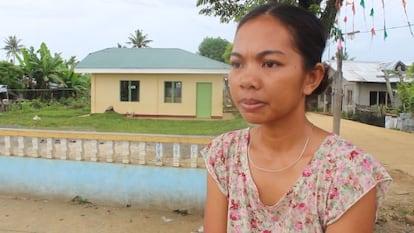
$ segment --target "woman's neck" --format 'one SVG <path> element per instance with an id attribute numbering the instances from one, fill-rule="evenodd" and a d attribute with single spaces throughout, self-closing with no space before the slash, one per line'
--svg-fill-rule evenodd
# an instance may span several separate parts
<path id="1" fill-rule="evenodd" d="M 310 123 L 304 116 L 303 118 L 286 120 L 283 122 L 277 122 L 270 124 L 263 124 L 256 127 L 252 129 L 251 134 L 251 142 L 253 147 L 257 146 L 271 150 L 275 152 L 282 153 L 289 152 L 292 148 L 303 144 L 303 143 L 309 135 L 312 127 L 312 123 Z"/>

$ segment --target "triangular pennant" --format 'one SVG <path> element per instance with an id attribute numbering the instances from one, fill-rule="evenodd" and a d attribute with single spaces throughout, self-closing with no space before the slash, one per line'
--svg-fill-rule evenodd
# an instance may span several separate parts
<path id="1" fill-rule="evenodd" d="M 343 20 L 346 24 L 347 21 L 347 16 L 345 16 Z"/>
<path id="2" fill-rule="evenodd" d="M 340 38 L 339 37 L 337 49 L 340 50 L 344 49 L 343 48 L 342 43 L 342 39 Z"/>
<path id="3" fill-rule="evenodd" d="M 410 33 L 414 38 L 414 34 L 411 26 L 412 26 L 410 22 L 409 21 L 409 20 L 406 8 L 406 4 L 407 4 L 405 0 L 402 0 L 402 3 L 404 10 L 408 25 L 410 32 Z"/>
<path id="4" fill-rule="evenodd" d="M 373 36 L 377 35 L 376 34 L 375 28 L 371 28 L 370 32 L 371 30 L 371 35 Z"/>
<path id="5" fill-rule="evenodd" d="M 363 0 L 360 1 L 360 6 L 363 6 L 361 7 L 365 8 L 365 1 Z M 404 1 L 406 0 L 402 0 Z"/>
<path id="6" fill-rule="evenodd" d="M 384 41 L 388 36 L 388 35 L 385 25 L 384 26 Z"/>
<path id="7" fill-rule="evenodd" d="M 356 12 L 355 8 L 355 5 L 353 1 L 352 3 L 352 11 L 354 16 Z"/>
<path id="8" fill-rule="evenodd" d="M 370 16 L 374 16 L 374 9 L 372 7 L 370 11 Z"/>

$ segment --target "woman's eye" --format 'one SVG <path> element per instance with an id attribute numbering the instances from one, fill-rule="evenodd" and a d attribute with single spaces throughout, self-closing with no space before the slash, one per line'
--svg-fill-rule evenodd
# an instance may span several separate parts
<path id="1" fill-rule="evenodd" d="M 276 62 L 272 61 L 266 61 L 268 62 L 264 62 L 262 65 L 262 67 L 269 68 L 273 68 L 278 66 L 278 64 Z"/>
<path id="2" fill-rule="evenodd" d="M 242 66 L 240 62 L 231 62 L 231 66 L 236 69 L 238 68 L 242 68 L 240 67 Z"/>

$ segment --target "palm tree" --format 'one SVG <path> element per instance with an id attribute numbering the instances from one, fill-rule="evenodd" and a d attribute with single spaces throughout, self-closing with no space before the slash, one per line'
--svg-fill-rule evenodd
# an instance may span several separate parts
<path id="1" fill-rule="evenodd" d="M 14 64 L 16 58 L 16 54 L 20 53 L 21 51 L 24 47 L 21 43 L 20 45 L 21 40 L 16 38 L 15 34 L 14 36 L 10 36 L 4 40 L 5 45 L 6 46 L 1 49 L 6 50 L 6 56 L 7 58 L 11 58 L 11 62 Z"/>
<path id="2" fill-rule="evenodd" d="M 126 48 L 126 46 L 122 45 L 118 42 L 117 45 L 116 49 L 117 48 Z"/>
<path id="3" fill-rule="evenodd" d="M 142 30 L 136 29 L 133 34 L 131 33 L 129 37 L 128 36 L 129 41 L 125 43 L 133 45 L 132 46 L 132 48 L 142 48 L 149 47 L 148 44 L 149 43 L 153 41 L 148 39 L 146 34 L 144 35 Z"/>

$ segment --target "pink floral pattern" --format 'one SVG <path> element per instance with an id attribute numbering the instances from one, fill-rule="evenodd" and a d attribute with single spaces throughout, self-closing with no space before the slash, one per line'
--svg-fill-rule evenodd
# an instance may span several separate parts
<path id="1" fill-rule="evenodd" d="M 219 188 L 228 199 L 228 211 L 227 232 L 241 233 L 246 232 L 258 232 L 262 233 L 281 232 L 324 232 L 327 226 L 338 219 L 355 203 L 372 188 L 376 187 L 378 207 L 381 203 L 392 179 L 383 166 L 370 155 L 357 148 L 349 142 L 332 133 L 326 138 L 303 171 L 301 176 L 292 187 L 278 203 L 272 206 L 266 206 L 260 200 L 257 188 L 250 174 L 247 158 L 247 148 L 249 140 L 249 128 L 226 133 L 216 138 L 202 150 L 206 163 L 207 170 L 217 182 Z"/>

